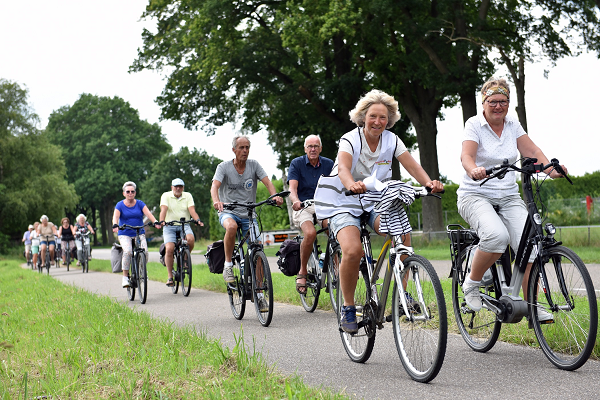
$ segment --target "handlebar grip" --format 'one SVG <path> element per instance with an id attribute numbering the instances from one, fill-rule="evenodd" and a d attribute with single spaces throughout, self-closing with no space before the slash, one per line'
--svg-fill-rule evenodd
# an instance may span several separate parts
<path id="1" fill-rule="evenodd" d="M 344 194 L 347 196 L 355 195 L 355 194 L 352 190 L 344 189 Z"/>

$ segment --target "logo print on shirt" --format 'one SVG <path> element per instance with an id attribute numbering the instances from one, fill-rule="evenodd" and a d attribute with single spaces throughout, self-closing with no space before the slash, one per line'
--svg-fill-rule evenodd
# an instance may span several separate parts
<path id="1" fill-rule="evenodd" d="M 391 160 L 383 160 L 375 162 L 375 165 L 381 166 L 382 165 L 387 165 L 391 164 Z"/>
<path id="2" fill-rule="evenodd" d="M 246 191 L 251 191 L 253 187 L 253 181 L 252 179 L 248 179 L 244 184 L 244 187 Z"/>

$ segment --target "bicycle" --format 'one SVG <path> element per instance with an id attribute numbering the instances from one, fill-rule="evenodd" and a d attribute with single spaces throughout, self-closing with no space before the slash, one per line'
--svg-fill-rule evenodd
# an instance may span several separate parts
<path id="1" fill-rule="evenodd" d="M 71 252 L 69 240 L 65 240 L 65 248 L 63 249 L 65 253 L 65 262 L 67 271 L 69 271 L 70 267 L 71 259 Z"/>
<path id="2" fill-rule="evenodd" d="M 598 319 L 597 302 L 593 284 L 585 265 L 575 253 L 554 239 L 555 227 L 549 222 L 542 227 L 543 220 L 538 210 L 535 199 L 537 197 L 543 212 L 544 206 L 539 193 L 541 185 L 534 176 L 550 167 L 554 168 L 572 184 L 557 160 L 553 158 L 548 165 L 536 164 L 537 158 L 524 158 L 520 168 L 506 160 L 501 164 L 485 170 L 488 176 L 481 185 L 494 178 L 502 179 L 508 171 L 513 170 L 522 174 L 524 194 L 528 215 L 518 249 L 514 258 L 509 246 L 497 262 L 486 272 L 480 288 L 483 307 L 476 313 L 466 305 L 461 289 L 464 279 L 470 274 L 470 261 L 463 265 L 472 255 L 480 242 L 476 232 L 458 225 L 449 225 L 446 229 L 451 240 L 452 274 L 452 296 L 454 313 L 461 335 L 470 348 L 478 352 L 488 352 L 497 341 L 503 323 L 518 323 L 526 316 L 537 338 L 540 348 L 552 364 L 562 370 L 574 370 L 585 364 L 593 349 L 596 340 Z M 519 296 L 525 271 L 532 253 L 535 258 L 531 271 L 527 291 L 527 302 Z M 553 321 L 538 321 L 538 313 L 541 309 L 552 313 Z M 537 186 L 534 194 L 532 180 Z M 511 270 L 511 257 L 515 262 Z"/>
<path id="3" fill-rule="evenodd" d="M 140 230 L 147 226 L 154 226 L 150 221 L 149 223 L 139 226 L 133 226 L 125 224 L 118 226 L 118 230 L 132 229 L 136 231 L 136 236 L 130 240 L 132 240 L 133 253 L 130 268 L 130 277 L 129 275 L 130 284 L 127 288 L 128 297 L 130 301 L 134 301 L 135 297 L 136 287 L 139 291 L 139 300 L 141 304 L 145 304 L 147 297 L 147 284 L 148 280 L 147 273 L 147 258 L 145 250 L 141 245 L 140 234 Z"/>
<path id="4" fill-rule="evenodd" d="M 324 256 L 322 269 L 319 263 L 321 252 L 316 238 L 313 244 L 313 250 L 310 255 L 307 265 L 306 293 L 300 295 L 302 305 L 307 312 L 313 312 L 317 307 L 321 289 L 324 288 L 329 295 L 333 310 L 337 313 L 337 294 L 339 274 L 339 266 L 341 262 L 341 249 L 336 239 L 328 232 L 328 238 L 326 250 Z M 300 203 L 303 209 L 315 203 L 312 199 Z M 321 233 L 329 230 L 328 226 L 317 231 L 317 236 Z M 297 236 L 293 239 L 300 242 L 304 239 L 301 236 Z"/>
<path id="5" fill-rule="evenodd" d="M 55 241 L 56 243 L 54 255 L 54 259 L 56 268 L 60 268 L 60 264 L 62 261 L 62 255 L 61 238 L 57 236 L 55 236 Z"/>
<path id="6" fill-rule="evenodd" d="M 32 271 L 34 268 L 32 260 L 32 257 L 33 255 L 31 250 L 25 252 L 26 262 L 28 267 L 31 267 Z"/>
<path id="7" fill-rule="evenodd" d="M 165 225 L 180 225 L 182 229 L 178 232 L 174 250 L 174 258 L 176 261 L 173 266 L 174 285 L 172 287 L 172 293 L 177 295 L 180 283 L 181 281 L 182 293 L 186 298 L 190 294 L 192 279 L 192 268 L 191 255 L 184 232 L 184 225 L 197 222 L 193 219 L 186 221 L 184 217 L 177 221 L 165 222 Z"/>
<path id="8" fill-rule="evenodd" d="M 40 236 L 41 243 L 45 237 L 46 246 L 44 258 L 44 262 L 43 263 L 39 262 L 38 267 L 39 273 L 43 273 L 44 266 L 46 268 L 47 272 L 48 276 L 49 275 L 50 265 L 51 256 L 50 255 L 50 244 L 51 238 L 55 237 L 52 235 L 40 235 Z M 40 257 L 37 259 L 41 259 L 41 255 Z M 41 249 L 41 244 L 40 247 Z"/>
<path id="9" fill-rule="evenodd" d="M 89 273 L 89 257 L 87 253 L 90 241 L 89 237 L 90 233 L 88 230 L 78 230 L 75 236 L 75 240 L 80 242 L 82 245 L 81 256 L 81 260 L 79 260 L 83 273 Z"/>
<path id="10" fill-rule="evenodd" d="M 364 255 L 361 260 L 354 299 L 358 329 L 358 333 L 347 333 L 341 329 L 341 309 L 344 303 L 342 290 L 338 290 L 338 324 L 343 345 L 350 359 L 355 362 L 363 363 L 368 360 L 373 350 L 377 330 L 382 329 L 385 322 L 392 322 L 396 348 L 403 366 L 408 374 L 413 380 L 425 383 L 435 378 L 439 372 L 444 360 L 447 342 L 447 318 L 444 297 L 440 281 L 431 263 L 423 257 L 415 254 L 412 248 L 403 244 L 401 235 L 386 235 L 384 244 L 377 259 L 373 259 L 368 223 L 369 213 L 363 213 L 360 218 L 360 234 Z M 414 191 L 414 198 L 429 196 L 441 198 L 425 187 L 414 187 L 398 181 L 389 181 L 386 186 L 394 185 Z M 386 315 L 386 306 L 392 279 L 394 279 L 391 308 L 391 315 Z M 377 279 L 384 268 L 385 273 L 382 284 Z M 390 253 L 389 262 L 385 265 L 388 249 Z M 397 205 L 403 201 L 399 199 L 395 201 Z M 346 191 L 347 196 L 355 193 Z M 402 256 L 408 257 L 401 261 Z"/>
<path id="11" fill-rule="evenodd" d="M 257 316 L 262 326 L 267 327 L 272 321 L 274 301 L 273 296 L 273 289 L 270 269 L 267 258 L 263 250 L 263 245 L 259 240 L 257 233 L 259 226 L 254 220 L 253 215 L 255 209 L 265 204 L 276 206 L 276 202 L 272 199 L 277 196 L 284 197 L 289 195 L 289 190 L 274 194 L 264 201 L 256 203 L 227 203 L 223 205 L 224 209 L 232 210 L 238 207 L 247 209 L 250 225 L 247 234 L 242 237 L 241 227 L 238 228 L 237 237 L 237 243 L 235 244 L 232 258 L 234 279 L 234 283 L 227 283 L 227 289 L 232 313 L 236 319 L 240 320 L 244 317 L 246 301 L 249 297 L 254 304 Z M 246 242 L 248 252 L 244 252 L 243 246 Z"/>

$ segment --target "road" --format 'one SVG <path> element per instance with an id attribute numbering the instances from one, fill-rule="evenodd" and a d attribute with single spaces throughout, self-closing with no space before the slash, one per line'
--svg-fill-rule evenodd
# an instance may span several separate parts
<path id="1" fill-rule="evenodd" d="M 570 398 L 577 399 L 596 398 L 600 392 L 600 361 L 589 361 L 576 372 L 564 372 L 553 367 L 540 350 L 500 342 L 486 354 L 475 353 L 468 348 L 459 335 L 450 334 L 444 364 L 437 378 L 429 384 L 420 384 L 411 380 L 405 372 L 397 354 L 390 324 L 386 324 L 383 330 L 378 331 L 373 354 L 366 364 L 357 364 L 350 361 L 342 347 L 334 313 L 318 310 L 309 315 L 301 307 L 276 303 L 272 325 L 265 329 L 257 321 L 252 302 L 247 304 L 246 314 L 242 321 L 235 320 L 230 311 L 227 295 L 192 288 L 190 296 L 175 295 L 161 282 L 149 282 L 148 299 L 145 305 L 128 301 L 125 290 L 120 287 L 121 275 L 96 272 L 82 274 L 79 269 L 67 272 L 65 268 L 51 268 L 51 275 L 55 278 L 97 294 L 109 296 L 138 311 L 150 313 L 154 317 L 171 321 L 181 326 L 192 325 L 199 331 L 206 331 L 209 336 L 220 339 L 223 344 L 231 348 L 235 345 L 234 337 L 243 334 L 246 345 L 263 353 L 268 363 L 284 374 L 298 374 L 309 385 L 317 387 L 323 386 L 360 398 L 400 399 L 433 399 L 463 398 L 496 399 L 503 397 L 530 398 Z M 96 249 L 93 256 L 100 258 L 101 251 Z M 186 310 L 175 314 L 173 310 Z"/>

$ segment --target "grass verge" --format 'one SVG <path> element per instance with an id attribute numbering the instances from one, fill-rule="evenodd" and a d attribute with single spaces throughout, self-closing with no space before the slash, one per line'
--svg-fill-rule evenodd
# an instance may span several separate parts
<path id="1" fill-rule="evenodd" d="M 162 398 L 219 398 L 236 399 L 259 398 L 346 398 L 341 395 L 308 387 L 296 376 L 286 377 L 279 374 L 266 364 L 260 353 L 245 344 L 243 336 L 236 338 L 236 344 L 232 350 L 191 327 L 179 327 L 167 322 L 153 319 L 146 313 L 138 313 L 106 296 L 97 296 L 75 287 L 66 285 L 44 274 L 33 273 L 20 267 L 20 260 L 4 260 L 0 261 L 0 393 L 0 399 L 33 398 Z"/>

